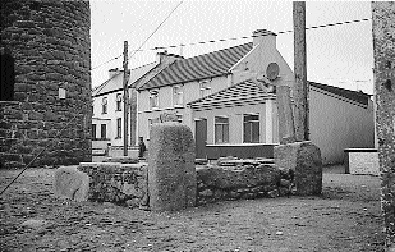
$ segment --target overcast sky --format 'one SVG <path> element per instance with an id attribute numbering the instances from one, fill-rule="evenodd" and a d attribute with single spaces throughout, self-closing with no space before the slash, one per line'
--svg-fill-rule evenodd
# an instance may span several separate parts
<path id="1" fill-rule="evenodd" d="M 211 1 L 205 0 L 185 0 L 142 49 L 149 49 L 159 46 L 177 45 L 184 43 L 222 39 L 235 37 L 250 36 L 255 29 L 266 29 L 276 32 L 293 30 L 293 6 L 292 1 L 224 0 Z M 372 94 L 373 89 L 372 78 L 373 56 L 372 47 L 371 20 L 357 23 L 317 29 L 307 30 L 307 54 L 308 80 L 345 88 L 351 90 L 360 90 Z M 180 1 L 150 0 L 146 1 L 126 0 L 90 0 L 91 4 L 92 20 L 91 38 L 92 42 L 92 67 L 94 68 L 123 53 L 123 44 L 126 39 L 130 43 L 129 51 L 136 50 Z M 307 27 L 357 19 L 371 18 L 371 1 L 307 1 Z M 251 41 L 252 38 L 233 41 L 213 43 L 183 47 L 183 56 L 187 58 Z M 277 48 L 293 70 L 293 33 L 277 35 Z M 108 79 L 108 70 L 112 68 L 122 68 L 123 56 L 92 71 L 92 86 L 97 86 Z M 129 68 L 134 68 L 145 64 L 152 63 L 155 59 L 155 51 L 147 50 L 136 54 L 129 62 Z M 179 54 L 180 48 L 170 48 L 167 52 Z"/>

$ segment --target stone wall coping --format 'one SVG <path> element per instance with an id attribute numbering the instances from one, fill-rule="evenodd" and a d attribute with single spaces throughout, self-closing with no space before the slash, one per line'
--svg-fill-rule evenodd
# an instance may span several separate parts
<path id="1" fill-rule="evenodd" d="M 344 151 L 347 152 L 376 152 L 379 150 L 376 148 L 345 148 Z"/>

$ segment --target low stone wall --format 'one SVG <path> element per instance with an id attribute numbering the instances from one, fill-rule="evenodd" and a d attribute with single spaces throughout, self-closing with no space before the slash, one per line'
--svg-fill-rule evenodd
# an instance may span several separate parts
<path id="1" fill-rule="evenodd" d="M 80 163 L 77 169 L 89 175 L 89 181 L 88 200 L 102 202 L 111 202 L 120 205 L 125 205 L 133 207 L 146 206 L 149 204 L 147 181 L 147 165 L 142 163 L 136 164 L 128 164 L 112 163 L 108 162 L 104 163 L 90 163 Z"/>
<path id="2" fill-rule="evenodd" d="M 205 167 L 197 168 L 197 202 L 199 206 L 208 202 L 212 202 L 226 200 L 253 199 L 267 196 L 277 188 L 277 184 L 280 180 L 280 171 L 273 166 L 275 165 L 260 165 L 255 167 L 251 165 L 247 166 L 228 168 L 217 166 Z"/>
<path id="3" fill-rule="evenodd" d="M 346 148 L 345 151 L 346 158 L 345 159 L 346 173 L 352 174 L 379 175 L 380 173 L 379 162 L 377 149 L 373 148 Z"/>

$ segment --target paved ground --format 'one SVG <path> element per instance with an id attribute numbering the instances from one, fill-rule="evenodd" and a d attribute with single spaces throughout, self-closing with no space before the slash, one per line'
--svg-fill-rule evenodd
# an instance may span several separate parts
<path id="1" fill-rule="evenodd" d="M 377 243 L 382 241 L 379 193 L 380 179 L 376 177 L 335 174 L 325 171 L 323 176 L 324 198 L 265 198 L 253 201 L 223 202 L 200 207 L 177 213 L 154 214 L 150 212 L 88 202 L 83 204 L 61 202 L 53 197 L 52 183 L 54 170 L 40 169 L 33 169 L 27 171 L 0 199 L 0 251 L 187 251 L 363 251 L 380 251 Z M 16 175 L 17 171 L 1 171 L 0 172 L 0 191 Z"/>

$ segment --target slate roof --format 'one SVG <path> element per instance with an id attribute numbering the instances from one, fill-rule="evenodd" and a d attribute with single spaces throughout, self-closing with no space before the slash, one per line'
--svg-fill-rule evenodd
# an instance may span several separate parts
<path id="1" fill-rule="evenodd" d="M 256 84 L 249 80 L 247 80 L 210 95 L 188 103 L 188 105 L 193 109 L 199 109 L 206 108 L 242 106 L 243 105 L 264 103 L 264 99 L 275 99 L 275 93 L 268 93 L 262 89 Z M 324 84 L 312 82 L 308 82 L 312 86 L 341 97 L 344 97 L 366 107 L 368 104 L 369 95 L 365 93 L 361 92 L 345 90 L 346 89 L 331 86 Z"/>
<path id="2" fill-rule="evenodd" d="M 317 83 L 313 82 L 309 82 L 309 86 L 310 85 L 314 87 L 319 88 L 324 91 L 328 92 L 347 98 L 360 104 L 363 105 L 367 106 L 368 104 L 369 95 L 363 92 L 353 91 L 347 90 L 343 88 L 338 87 L 330 86 L 326 84 Z"/>
<path id="3" fill-rule="evenodd" d="M 123 90 L 123 72 L 122 72 L 115 75 L 100 85 L 92 90 L 92 94 L 93 96 L 97 96 L 108 93 L 114 91 L 118 91 Z M 128 85 L 130 85 L 134 83 L 142 77 L 148 72 L 149 72 L 158 65 L 157 64 L 156 62 L 152 62 L 154 63 L 147 64 L 130 70 L 130 75 Z"/>
<path id="4" fill-rule="evenodd" d="M 186 59 L 177 60 L 161 71 L 154 77 L 138 88 L 138 91 L 161 87 L 181 83 L 194 81 L 224 75 L 229 73 L 228 71 L 253 48 L 253 43 L 249 42 L 241 45 L 232 47 L 222 50 L 216 51 Z"/>
<path id="5" fill-rule="evenodd" d="M 189 106 L 193 109 L 199 109 L 211 107 L 227 107 L 240 106 L 250 104 L 255 104 L 264 103 L 266 99 L 275 99 L 275 93 L 268 93 L 264 90 L 251 81 L 242 82 L 210 95 L 188 103 Z"/>

